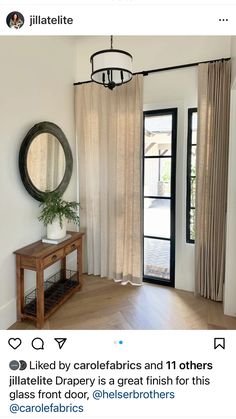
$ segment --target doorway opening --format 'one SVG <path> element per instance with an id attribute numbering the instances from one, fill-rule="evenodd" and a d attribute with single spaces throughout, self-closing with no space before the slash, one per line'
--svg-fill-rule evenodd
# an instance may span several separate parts
<path id="1" fill-rule="evenodd" d="M 177 108 L 149 111 L 144 111 L 143 160 L 143 202 L 144 226 L 143 245 L 144 255 L 143 274 L 144 280 L 174 287 L 175 279 L 175 200 L 176 178 L 176 147 L 177 125 Z"/>

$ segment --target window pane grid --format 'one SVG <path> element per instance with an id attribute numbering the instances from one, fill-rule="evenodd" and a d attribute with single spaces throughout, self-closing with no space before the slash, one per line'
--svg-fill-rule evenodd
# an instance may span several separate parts
<path id="1" fill-rule="evenodd" d="M 153 158 L 158 159 L 164 159 L 170 157 L 172 157 L 172 154 L 167 154 L 165 155 L 158 155 L 144 156 L 144 159 L 155 159 Z"/>
<path id="2" fill-rule="evenodd" d="M 144 198 L 157 199 L 169 200 L 172 198 L 170 197 L 161 196 L 155 195 L 156 196 L 150 195 L 144 195 Z"/>
<path id="3" fill-rule="evenodd" d="M 155 236 L 144 235 L 144 238 L 157 239 L 157 240 L 172 241 L 170 240 L 172 239 L 163 237 Z"/>
<path id="4" fill-rule="evenodd" d="M 195 207 L 196 185 L 196 160 L 197 138 L 197 108 L 191 108 L 188 112 L 188 137 L 187 160 L 187 191 L 186 224 L 186 238 L 187 242 L 193 243 L 195 239 Z"/>

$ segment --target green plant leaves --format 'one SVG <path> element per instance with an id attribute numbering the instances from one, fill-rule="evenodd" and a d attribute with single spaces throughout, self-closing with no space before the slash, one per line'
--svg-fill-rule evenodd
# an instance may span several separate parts
<path id="1" fill-rule="evenodd" d="M 60 224 L 62 226 L 63 219 L 66 219 L 71 222 L 71 221 L 78 225 L 79 225 L 79 217 L 77 213 L 78 207 L 79 209 L 80 204 L 75 201 L 67 201 L 63 200 L 61 195 L 56 192 L 50 192 L 45 195 L 45 199 L 41 204 L 40 202 L 40 207 L 42 207 L 40 216 L 38 217 L 39 221 L 42 221 L 45 226 L 52 223 L 55 218 L 59 218 Z"/>

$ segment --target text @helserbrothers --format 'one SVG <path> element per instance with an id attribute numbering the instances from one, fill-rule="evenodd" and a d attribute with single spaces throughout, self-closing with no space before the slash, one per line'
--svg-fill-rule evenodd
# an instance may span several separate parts
<path id="1" fill-rule="evenodd" d="M 139 400 L 148 401 L 155 400 L 163 403 L 166 400 L 174 400 L 184 391 L 201 386 L 211 386 L 211 373 L 214 369 L 213 363 L 196 360 L 180 361 L 172 360 L 152 362 L 138 362 L 111 360 L 88 362 L 68 362 L 60 361 L 44 362 L 37 360 L 28 362 L 22 361 L 12 361 L 15 366 L 9 377 L 9 411 L 14 414 L 19 413 L 50 413 L 61 412 L 80 413 L 85 412 L 92 400 L 98 406 L 97 401 Z M 17 365 L 25 365 L 23 370 L 17 369 Z"/>

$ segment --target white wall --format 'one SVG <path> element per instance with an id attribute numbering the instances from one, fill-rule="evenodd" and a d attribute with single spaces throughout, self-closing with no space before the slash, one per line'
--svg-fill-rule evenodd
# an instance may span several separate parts
<path id="1" fill-rule="evenodd" d="M 186 243 L 186 161 L 187 139 L 187 108 L 197 106 L 197 69 L 191 68 L 153 74 L 144 78 L 144 109 L 162 109 L 170 107 L 178 107 L 177 161 L 176 198 L 176 288 L 194 291 L 194 245 Z M 230 56 L 230 37 L 206 37 L 202 36 L 176 37 L 171 36 L 163 37 L 120 37 L 114 37 L 114 48 L 124 49 L 133 55 L 133 65 L 134 71 L 139 71 L 177 65 L 226 57 Z M 109 47 L 109 37 L 80 37 L 77 42 L 77 81 L 89 80 L 91 70 L 89 61 L 91 54 L 98 50 Z"/>
<path id="2" fill-rule="evenodd" d="M 236 134 L 236 117 L 235 119 L 236 111 L 236 37 L 232 37 L 231 47 L 232 65 L 232 78 L 231 101 L 230 135 L 229 154 L 229 173 L 228 196 L 227 221 L 227 230 L 226 253 L 226 270 L 225 285 L 224 308 L 224 313 L 232 316 L 236 316 L 236 265 L 235 248 L 236 226 L 236 140 L 235 142 Z"/>
<path id="3" fill-rule="evenodd" d="M 15 258 L 13 251 L 39 239 L 44 231 L 44 227 L 37 219 L 39 212 L 38 202 L 31 197 L 25 189 L 21 181 L 18 169 L 18 154 L 21 143 L 26 133 L 35 123 L 46 120 L 58 124 L 62 129 L 67 137 L 72 149 L 73 155 L 75 150 L 73 82 L 75 71 L 75 42 L 73 38 L 50 37 L 18 37 L 0 37 L 1 68 L 0 73 L 0 185 L 1 195 L 0 218 L 0 328 L 6 328 L 16 320 L 15 309 L 16 284 L 15 273 Z M 74 174 L 65 195 L 69 199 L 76 199 L 76 179 L 74 166 Z M 31 273 L 27 279 L 32 282 L 33 277 Z"/>

